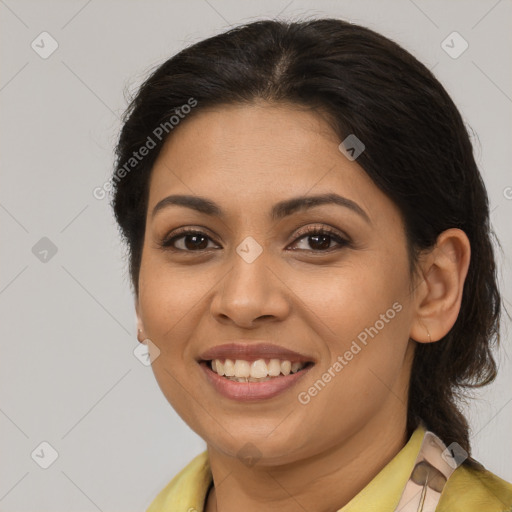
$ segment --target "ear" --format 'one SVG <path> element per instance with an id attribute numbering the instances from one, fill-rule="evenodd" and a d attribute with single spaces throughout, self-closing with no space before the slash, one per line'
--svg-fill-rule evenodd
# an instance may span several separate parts
<path id="1" fill-rule="evenodd" d="M 435 342 L 447 334 L 454 324 L 458 316 L 462 299 L 463 288 L 469 267 L 471 251 L 469 239 L 463 230 L 452 228 L 441 233 L 437 239 L 436 246 L 420 259 L 420 268 L 423 278 L 416 286 L 414 293 L 414 302 L 415 312 L 409 337 L 421 343 Z"/>
<path id="2" fill-rule="evenodd" d="M 137 296 L 135 299 L 135 308 L 137 320 L 137 337 L 138 341 L 142 343 L 146 338 L 143 323 L 141 318 L 139 300 Z"/>

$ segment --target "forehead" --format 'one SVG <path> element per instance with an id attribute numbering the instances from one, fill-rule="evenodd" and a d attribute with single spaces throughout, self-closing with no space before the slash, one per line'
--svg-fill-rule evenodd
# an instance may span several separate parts
<path id="1" fill-rule="evenodd" d="M 293 196 L 335 192 L 355 201 L 368 210 L 370 201 L 374 206 L 390 207 L 389 202 L 356 161 L 350 161 L 338 148 L 341 141 L 320 113 L 296 105 L 259 103 L 251 105 L 224 105 L 197 111 L 173 130 L 163 147 L 152 171 L 148 212 L 167 195 L 180 193 L 210 197 L 228 205 L 269 209 L 270 205 L 284 198 Z"/>
<path id="2" fill-rule="evenodd" d="M 274 170 L 282 163 L 296 162 L 296 166 L 300 171 L 303 158 L 319 160 L 320 164 L 329 158 L 328 147 L 336 149 L 340 141 L 337 136 L 318 113 L 297 105 L 285 104 L 271 104 L 259 102 L 251 105 L 222 105 L 197 111 L 179 125 L 168 138 L 158 159 L 172 158 L 174 162 L 182 167 L 188 163 L 190 168 L 205 167 L 212 167 L 211 163 L 222 164 L 222 168 L 227 169 L 241 161 L 245 164 L 238 170 L 245 175 L 270 168 Z"/>

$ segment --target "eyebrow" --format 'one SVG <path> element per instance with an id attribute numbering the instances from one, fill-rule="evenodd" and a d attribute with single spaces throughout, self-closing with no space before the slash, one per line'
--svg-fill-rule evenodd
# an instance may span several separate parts
<path id="1" fill-rule="evenodd" d="M 355 202 L 347 198 L 334 193 L 328 193 L 312 196 L 301 196 L 281 201 L 275 204 L 272 208 L 270 214 L 271 219 L 276 221 L 300 211 L 302 211 L 322 205 L 334 204 L 350 209 L 366 220 L 371 225 L 371 221 L 367 213 Z M 224 213 L 221 207 L 213 201 L 200 196 L 186 195 L 170 195 L 158 202 L 154 208 L 151 215 L 154 217 L 156 213 L 170 206 L 180 206 L 189 208 L 210 216 L 224 217 Z"/>

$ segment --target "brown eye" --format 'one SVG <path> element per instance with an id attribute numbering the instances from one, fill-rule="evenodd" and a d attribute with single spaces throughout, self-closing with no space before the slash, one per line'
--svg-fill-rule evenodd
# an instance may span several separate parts
<path id="1" fill-rule="evenodd" d="M 189 229 L 183 229 L 169 237 L 165 238 L 160 244 L 162 248 L 176 251 L 189 252 L 199 252 L 214 248 L 216 247 L 208 246 L 209 241 L 213 242 L 207 234 L 201 231 Z M 295 244 L 299 243 L 303 240 L 307 240 L 308 247 L 298 249 L 313 252 L 329 252 L 334 249 L 331 245 L 333 241 L 338 244 L 338 248 L 350 245 L 350 242 L 341 236 L 336 231 L 326 228 L 311 227 L 306 230 L 296 239 Z"/>
<path id="2" fill-rule="evenodd" d="M 314 252 L 327 252 L 332 249 L 331 244 L 333 241 L 342 247 L 349 245 L 349 242 L 343 238 L 336 232 L 332 230 L 324 228 L 316 228 L 314 227 L 307 230 L 296 240 L 295 244 L 300 241 L 306 239 L 309 246 L 299 250 L 304 250 Z"/>
<path id="3" fill-rule="evenodd" d="M 203 232 L 194 230 L 182 230 L 180 233 L 164 240 L 161 244 L 162 247 L 167 248 L 189 252 L 193 252 L 202 251 L 208 249 L 208 243 L 211 239 Z M 175 245 L 178 241 L 180 246 Z"/>

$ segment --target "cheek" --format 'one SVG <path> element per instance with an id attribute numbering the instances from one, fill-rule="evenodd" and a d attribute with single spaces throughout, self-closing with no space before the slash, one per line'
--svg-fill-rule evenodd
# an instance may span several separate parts
<path id="1" fill-rule="evenodd" d="M 315 312 L 319 349 L 325 356 L 325 362 L 315 378 L 325 377 L 330 383 L 322 392 L 323 398 L 315 399 L 319 410 L 327 405 L 342 414 L 350 409 L 355 414 L 363 414 L 379 406 L 404 374 L 404 357 L 407 349 L 410 322 L 408 265 L 406 254 L 390 253 L 383 257 L 383 253 L 367 251 L 350 264 L 329 273 L 325 278 L 311 280 L 301 291 L 307 309 Z M 324 374 L 330 372 L 335 378 Z"/>
<path id="2" fill-rule="evenodd" d="M 209 283 L 206 273 L 192 272 L 188 269 L 171 268 L 158 258 L 149 256 L 142 261 L 140 273 L 139 288 L 139 301 L 140 311 L 146 334 L 160 349 L 164 360 L 168 358 L 172 368 L 176 368 L 183 364 L 182 358 L 188 347 L 188 340 L 203 311 L 201 307 L 201 298 L 214 282 Z"/>
<path id="3" fill-rule="evenodd" d="M 382 339 L 386 339 L 388 344 L 400 343 L 400 338 L 397 334 L 407 329 L 403 314 L 409 299 L 409 281 L 405 262 L 399 253 L 384 258 L 382 252 L 369 252 L 356 254 L 341 265 L 290 277 L 295 293 L 306 307 L 302 311 L 315 313 L 306 321 L 312 322 L 318 335 L 317 339 L 322 341 L 332 356 L 344 353 L 348 349 L 347 345 L 359 336 L 364 341 L 365 336 L 370 339 L 370 332 Z"/>
<path id="4" fill-rule="evenodd" d="M 204 276 L 175 269 L 171 271 L 163 263 L 147 258 L 141 265 L 139 285 L 139 306 L 146 336 L 156 344 L 161 352 L 151 365 L 157 383 L 165 397 L 182 419 L 194 430 L 203 411 L 196 404 L 194 397 L 200 396 L 200 389 L 195 389 L 198 383 L 189 377 L 197 371 L 195 359 L 190 352 L 190 339 L 205 312 L 201 309 L 201 298 L 205 292 L 204 286 L 213 286 L 205 282 Z"/>

